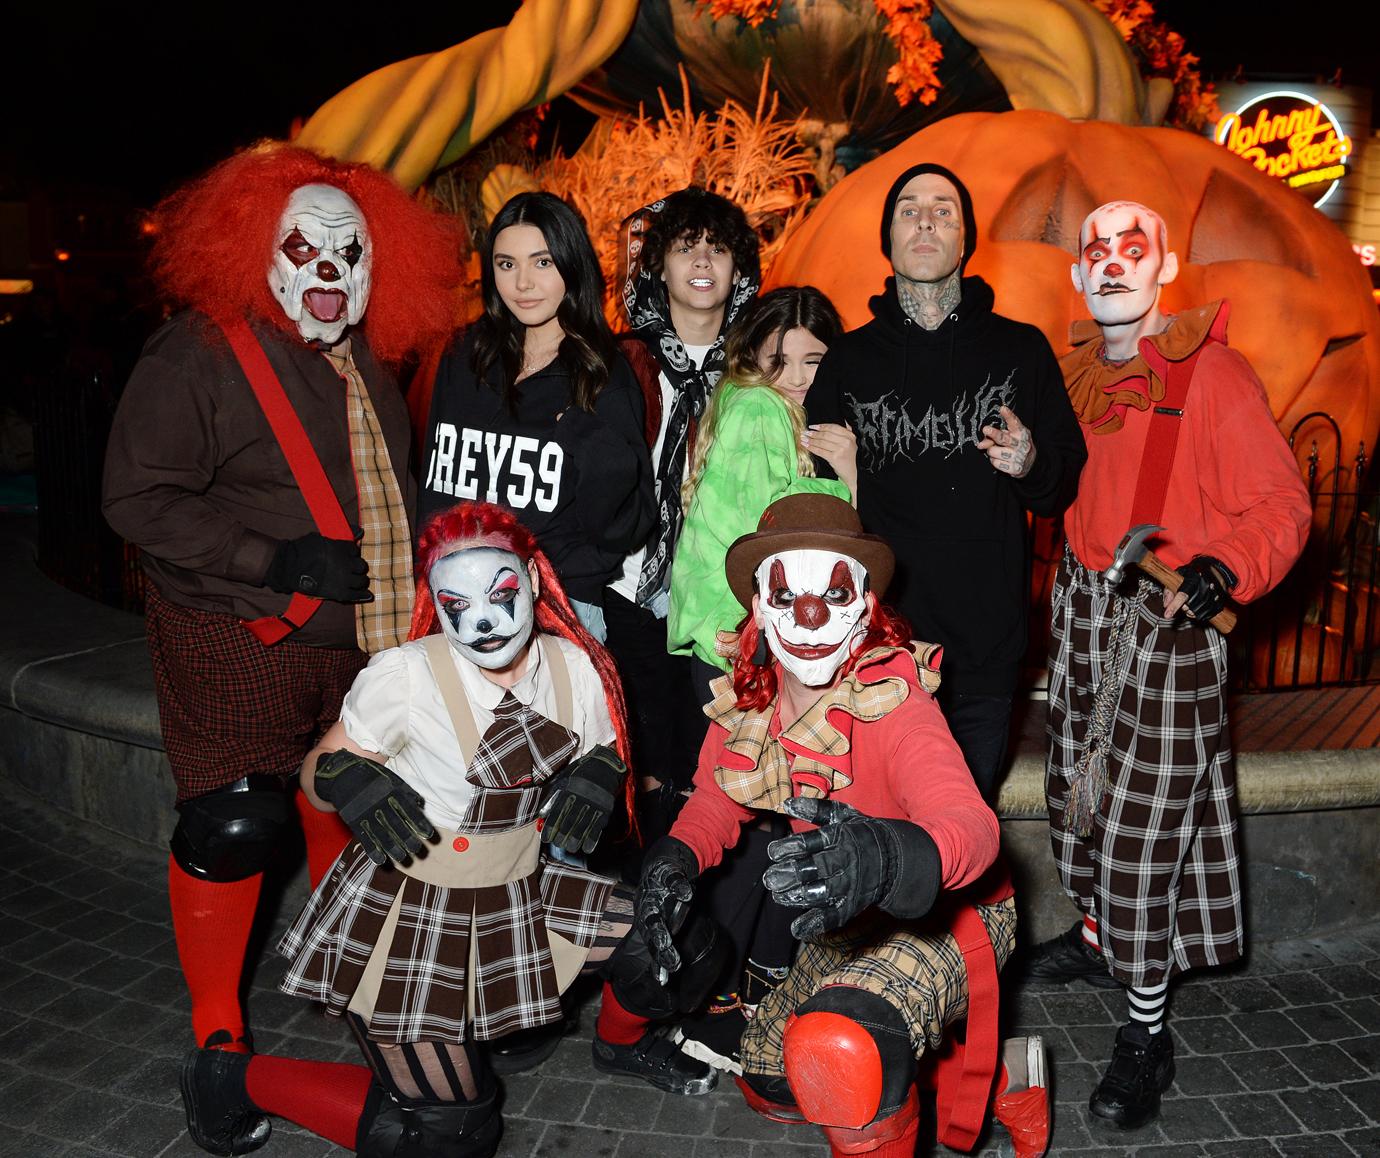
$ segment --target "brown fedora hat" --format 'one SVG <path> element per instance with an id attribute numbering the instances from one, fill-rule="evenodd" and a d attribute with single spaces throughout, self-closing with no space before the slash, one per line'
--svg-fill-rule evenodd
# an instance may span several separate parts
<path id="1" fill-rule="evenodd" d="M 769 556 L 790 550 L 811 549 L 834 551 L 859 561 L 867 569 L 871 590 L 880 598 L 888 587 L 894 571 L 894 554 L 882 537 L 864 533 L 856 512 L 848 503 L 834 496 L 816 493 L 800 493 L 786 496 L 769 505 L 760 518 L 757 532 L 739 537 L 727 550 L 725 565 L 727 580 L 731 591 L 745 608 L 750 608 L 755 574 L 762 561 Z"/>

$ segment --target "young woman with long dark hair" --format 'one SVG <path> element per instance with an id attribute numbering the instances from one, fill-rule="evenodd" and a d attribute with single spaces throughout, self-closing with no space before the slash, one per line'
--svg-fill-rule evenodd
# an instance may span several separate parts
<path id="1" fill-rule="evenodd" d="M 484 312 L 439 364 L 427 427 L 424 482 L 418 508 L 422 518 L 461 499 L 487 501 L 511 508 L 540 541 L 591 634 L 604 638 L 602 589 L 618 571 L 625 556 L 643 544 L 653 520 L 652 474 L 644 433 L 644 404 L 639 386 L 618 349 L 602 311 L 602 276 L 584 225 L 572 207 L 548 192 L 525 192 L 505 203 L 488 229 L 480 258 Z"/>

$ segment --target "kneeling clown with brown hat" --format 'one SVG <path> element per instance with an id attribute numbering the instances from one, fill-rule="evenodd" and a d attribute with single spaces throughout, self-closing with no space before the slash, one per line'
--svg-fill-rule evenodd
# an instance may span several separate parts
<path id="1" fill-rule="evenodd" d="M 605 1047 L 637 1038 L 668 1005 L 657 984 L 694 965 L 681 926 L 698 876 L 716 865 L 762 812 L 780 812 L 791 819 L 792 834 L 772 843 L 764 883 L 778 903 L 801 910 L 791 929 L 801 943 L 787 978 L 763 1000 L 742 1035 L 740 1087 L 751 1108 L 775 1120 L 820 1125 L 835 1155 L 911 1156 L 919 1129 L 916 1081 L 922 1064 L 936 1063 L 940 1140 L 970 1150 L 982 1128 L 998 1068 L 997 972 L 1012 951 L 1016 919 L 1010 885 L 1000 861 L 998 821 L 978 791 L 935 701 L 940 648 L 911 642 L 909 624 L 879 603 L 893 573 L 893 554 L 883 539 L 863 533 L 854 509 L 830 495 L 797 494 L 776 501 L 763 513 L 757 532 L 736 540 L 725 559 L 730 587 L 747 611 L 732 672 L 718 680 L 692 794 L 669 834 L 648 850 L 635 905 L 634 928 L 607 964 L 611 979 L 594 1044 L 596 1065 L 652 1078 Z M 1034 1037 L 1009 1042 L 995 1110 L 1024 1158 L 1044 1154 L 1049 1128 L 1041 1043 Z M 945 1030 L 967 1017 L 966 1043 L 956 1044 Z"/>

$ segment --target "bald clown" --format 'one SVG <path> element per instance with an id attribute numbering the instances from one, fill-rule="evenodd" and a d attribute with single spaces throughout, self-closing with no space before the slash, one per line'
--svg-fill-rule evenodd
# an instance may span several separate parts
<path id="1" fill-rule="evenodd" d="M 1046 791 L 1055 857 L 1064 888 L 1084 915 L 1080 923 L 1034 950 L 1028 969 L 1033 976 L 1127 990 L 1128 1020 L 1117 1030 L 1111 1061 L 1089 1101 L 1093 1122 L 1130 1131 L 1151 1122 L 1174 1075 L 1172 1038 L 1165 1024 L 1169 982 L 1186 969 L 1223 965 L 1240 957 L 1244 945 L 1234 771 L 1225 707 L 1226 640 L 1209 622 L 1228 601 L 1250 602 L 1274 588 L 1302 552 L 1311 519 L 1307 491 L 1251 366 L 1225 343 L 1229 303 L 1220 300 L 1173 315 L 1161 310 L 1161 292 L 1179 273 L 1162 217 L 1144 204 L 1114 200 L 1093 211 L 1082 224 L 1072 278 L 1092 317 L 1060 365 L 1089 450 L 1077 497 L 1065 516 L 1066 546 L 1053 588 Z M 1150 545 L 1184 580 L 1173 596 L 1134 569 L 1118 586 L 1103 577 L 1126 530 L 1147 522 L 1160 528 Z"/>

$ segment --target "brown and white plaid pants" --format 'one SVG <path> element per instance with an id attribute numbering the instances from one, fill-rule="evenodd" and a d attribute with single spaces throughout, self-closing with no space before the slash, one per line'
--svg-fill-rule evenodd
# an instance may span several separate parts
<path id="1" fill-rule="evenodd" d="M 1088 571 L 1066 551 L 1053 587 L 1046 792 L 1054 853 L 1064 889 L 1080 908 L 1098 918 L 1100 943 L 1118 980 L 1131 985 L 1155 985 L 1186 969 L 1225 964 L 1241 956 L 1244 938 L 1235 773 L 1225 707 L 1226 644 L 1219 632 L 1184 619 L 1166 620 L 1159 615 L 1159 592 L 1139 601 L 1131 627 L 1135 634 L 1107 748 L 1108 785 L 1089 836 L 1079 837 L 1064 828 L 1062 818 L 1071 775 L 1085 743 L 1094 694 L 1109 659 L 1109 637 L 1116 600 L 1122 599 L 1097 572 Z"/>
<path id="2" fill-rule="evenodd" d="M 945 1028 L 968 1015 L 968 971 L 959 945 L 940 911 L 918 921 L 900 921 L 876 910 L 837 932 L 801 944 L 786 979 L 762 1000 L 740 1039 L 744 1071 L 781 1077 L 784 1073 L 783 1039 L 788 1018 L 808 999 L 828 985 L 854 986 L 885 999 L 903 1015 L 916 1056 L 941 1047 Z M 1016 913 L 1013 897 L 995 904 L 976 906 L 993 946 L 998 971 L 1008 959 L 1015 941 Z"/>

